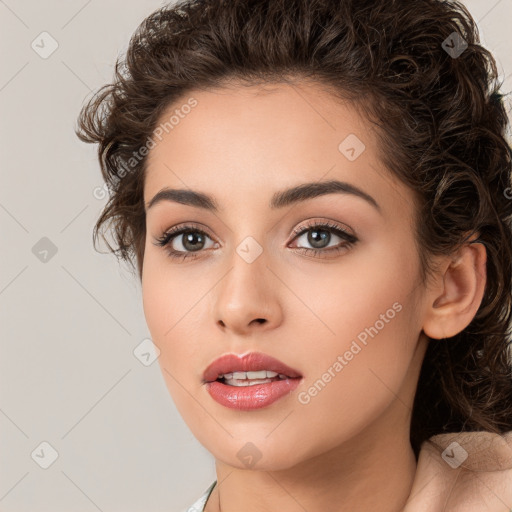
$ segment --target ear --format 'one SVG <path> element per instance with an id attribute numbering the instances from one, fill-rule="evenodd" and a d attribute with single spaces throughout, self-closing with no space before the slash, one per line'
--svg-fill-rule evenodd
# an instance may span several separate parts
<path id="1" fill-rule="evenodd" d="M 426 315 L 424 321 L 423 330 L 427 336 L 436 339 L 448 338 L 456 335 L 466 328 L 474 318 L 483 298 L 486 282 L 486 267 L 487 255 L 485 247 L 482 243 L 477 243 L 469 241 L 453 256 L 443 263 L 436 285 L 429 291 Z"/>

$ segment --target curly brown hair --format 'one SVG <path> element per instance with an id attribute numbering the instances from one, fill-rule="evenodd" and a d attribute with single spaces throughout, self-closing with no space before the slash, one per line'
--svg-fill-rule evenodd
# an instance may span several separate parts
<path id="1" fill-rule="evenodd" d="M 496 63 L 491 53 L 480 45 L 477 25 L 465 7 L 457 1 L 425 0 L 189 0 L 161 7 L 144 20 L 133 35 L 125 56 L 117 58 L 113 82 L 100 88 L 81 110 L 76 131 L 82 142 L 97 143 L 102 175 L 112 194 L 94 228 L 93 243 L 108 220 L 114 225 L 115 247 L 106 242 L 113 254 L 137 267 L 141 279 L 146 233 L 143 193 L 146 158 L 139 149 L 150 139 L 164 111 L 191 91 L 225 86 L 233 82 L 250 85 L 293 80 L 310 80 L 349 100 L 377 129 L 379 156 L 387 168 L 418 194 L 416 235 L 423 281 L 433 272 L 432 255 L 450 255 L 474 235 L 487 249 L 487 283 L 479 311 L 466 329 L 450 339 L 430 340 L 421 371 L 411 421 L 411 444 L 417 457 L 422 442 L 439 433 L 487 430 L 499 434 L 512 429 L 512 365 L 510 359 L 512 280 L 512 151 L 506 139 L 508 120 L 502 98 Z"/>

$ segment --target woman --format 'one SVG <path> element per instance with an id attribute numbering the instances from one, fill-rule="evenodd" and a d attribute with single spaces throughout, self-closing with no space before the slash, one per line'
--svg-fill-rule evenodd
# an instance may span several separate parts
<path id="1" fill-rule="evenodd" d="M 493 56 L 479 44 L 476 24 L 461 4 L 436 0 L 192 0 L 161 8 L 144 20 L 131 40 L 125 59 L 117 62 L 115 80 L 98 91 L 81 112 L 77 133 L 83 141 L 97 143 L 102 171 L 112 195 L 95 228 L 95 236 L 108 221 L 114 224 L 115 254 L 135 265 L 142 285 L 144 313 L 170 395 L 194 435 L 215 456 L 217 479 L 190 510 L 221 511 L 377 510 L 387 512 L 510 510 L 512 504 L 512 375 L 510 355 L 512 232 L 511 150 L 504 136 L 507 125 Z"/>

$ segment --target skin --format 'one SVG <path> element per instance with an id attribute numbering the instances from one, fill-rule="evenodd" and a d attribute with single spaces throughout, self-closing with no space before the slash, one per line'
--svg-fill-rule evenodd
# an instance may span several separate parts
<path id="1" fill-rule="evenodd" d="M 374 130 L 349 103 L 342 103 L 316 84 L 233 87 L 190 92 L 198 103 L 149 153 L 144 191 L 145 204 L 164 187 L 193 189 L 213 196 L 220 207 L 217 213 L 169 201 L 156 204 L 146 212 L 146 241 L 142 281 L 144 313 L 153 340 L 160 350 L 159 364 L 176 407 L 195 436 L 215 458 L 218 483 L 207 504 L 206 512 L 258 511 L 301 512 L 305 510 L 378 510 L 382 512 L 403 510 L 415 479 L 416 462 L 409 440 L 411 410 L 419 373 L 429 338 L 451 337 L 469 325 L 481 301 L 485 284 L 485 248 L 480 244 L 469 245 L 451 258 L 438 259 L 439 272 L 427 285 L 420 281 L 420 264 L 414 237 L 415 194 L 390 174 L 379 160 Z M 212 400 L 202 381 L 203 370 L 215 359 L 226 353 L 242 354 L 252 351 L 265 352 L 298 370 L 304 377 L 296 390 L 269 406 L 255 411 L 234 411 Z M 346 181 L 364 190 L 380 205 L 380 212 L 362 198 L 347 194 L 328 194 L 274 211 L 268 207 L 273 193 L 305 182 L 331 179 Z M 306 254 L 301 248 L 314 248 L 306 233 L 294 239 L 293 228 L 306 227 L 309 221 L 330 221 L 356 235 L 357 243 L 327 256 Z M 298 400 L 348 349 L 360 333 L 374 324 L 397 302 L 403 307 L 307 405 Z M 192 221 L 208 233 L 203 246 L 187 260 L 171 259 L 166 248 L 154 244 L 171 227 Z M 349 134 L 355 134 L 367 148 L 351 162 L 337 148 Z M 256 239 L 264 252 L 249 264 L 235 250 L 248 235 Z M 250 441 L 262 457 L 250 468 L 236 454 Z M 186 251 L 183 234 L 172 241 L 174 250 Z M 345 241 L 332 232 L 328 248 L 339 246 Z M 161 119 L 168 119 L 178 102 Z"/>

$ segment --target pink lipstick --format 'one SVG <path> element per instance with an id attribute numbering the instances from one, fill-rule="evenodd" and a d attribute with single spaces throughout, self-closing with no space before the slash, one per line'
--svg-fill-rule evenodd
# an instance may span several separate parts
<path id="1" fill-rule="evenodd" d="M 262 353 L 252 352 L 242 357 L 234 354 L 227 354 L 215 360 L 208 366 L 203 375 L 203 381 L 206 385 L 206 389 L 215 401 L 228 408 L 247 411 L 266 407 L 292 392 L 298 385 L 302 378 L 300 373 L 277 359 Z"/>

